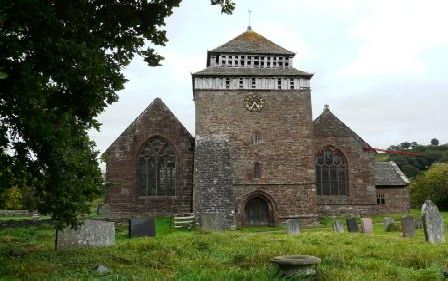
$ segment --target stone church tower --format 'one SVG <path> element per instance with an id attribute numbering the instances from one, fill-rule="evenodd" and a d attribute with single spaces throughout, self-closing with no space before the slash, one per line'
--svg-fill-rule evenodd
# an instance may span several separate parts
<path id="1" fill-rule="evenodd" d="M 111 145 L 104 154 L 106 162 L 106 179 L 109 186 L 101 214 L 111 218 L 143 216 L 161 217 L 194 212 L 202 227 L 215 229 L 259 225 L 276 225 L 290 218 L 299 218 L 302 226 L 315 221 L 319 215 L 362 215 L 380 213 L 406 213 L 409 209 L 408 181 L 394 162 L 375 163 L 374 154 L 367 143 L 332 113 L 328 106 L 313 122 L 312 118 L 310 81 L 313 75 L 293 67 L 294 53 L 279 46 L 248 28 L 246 32 L 207 53 L 206 69 L 192 74 L 193 94 L 195 105 L 196 129 L 194 138 L 161 100 L 157 98 L 145 109 Z"/>
<path id="2" fill-rule="evenodd" d="M 196 117 L 193 207 L 199 217 L 204 213 L 215 214 L 225 218 L 225 228 L 235 225 L 274 225 L 281 221 L 291 218 L 300 218 L 304 220 L 315 220 L 317 216 L 314 164 L 312 137 L 313 131 L 310 80 L 313 75 L 293 67 L 294 53 L 279 46 L 253 31 L 249 29 L 229 42 L 207 52 L 207 68 L 192 75 Z"/>

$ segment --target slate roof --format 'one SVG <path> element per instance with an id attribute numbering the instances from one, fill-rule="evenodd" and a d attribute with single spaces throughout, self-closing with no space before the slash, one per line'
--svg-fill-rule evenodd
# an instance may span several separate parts
<path id="1" fill-rule="evenodd" d="M 338 118 L 331 112 L 327 106 L 326 107 L 320 116 L 316 118 L 313 122 L 313 128 L 314 136 L 321 137 L 352 137 L 363 147 L 370 147 L 370 145 L 366 142 Z"/>
<path id="2" fill-rule="evenodd" d="M 311 78 L 314 74 L 306 72 L 293 68 L 241 68 L 237 67 L 233 68 L 227 67 L 208 67 L 204 69 L 193 74 L 193 76 L 219 76 L 223 75 L 228 76 L 299 76 L 309 78 Z"/>
<path id="3" fill-rule="evenodd" d="M 280 46 L 267 39 L 261 35 L 251 30 L 248 30 L 233 39 L 222 45 L 216 48 L 209 51 L 209 52 L 214 53 L 239 53 L 262 54 L 270 54 L 287 55 L 293 55 L 294 57 L 295 53 L 287 50 Z"/>
<path id="4" fill-rule="evenodd" d="M 375 180 L 376 186 L 407 186 L 409 183 L 409 181 L 399 168 L 395 162 L 392 161 L 388 162 L 375 162 Z"/>

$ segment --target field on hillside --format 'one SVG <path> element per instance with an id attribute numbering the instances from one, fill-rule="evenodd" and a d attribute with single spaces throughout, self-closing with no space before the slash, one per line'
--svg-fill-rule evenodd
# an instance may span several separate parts
<path id="1" fill-rule="evenodd" d="M 0 231 L 0 280 L 26 279 L 31 280 L 63 279 L 134 280 L 277 280 L 275 267 L 270 264 L 270 259 L 276 255 L 303 254 L 318 256 L 323 260 L 313 280 L 443 280 L 445 271 L 448 267 L 448 243 L 435 245 L 424 242 L 423 230 L 418 230 L 416 238 L 402 238 L 400 232 L 384 232 L 382 224 L 376 224 L 372 235 L 347 233 L 337 234 L 330 229 L 331 219 L 324 219 L 321 226 L 302 230 L 301 235 L 289 236 L 279 228 L 253 228 L 215 233 L 196 231 L 170 231 L 168 219 L 159 219 L 157 223 L 158 236 L 154 238 L 144 238 L 128 239 L 126 225 L 118 225 L 116 245 L 111 247 L 70 250 L 54 252 L 54 231 L 49 224 L 29 227 L 3 227 Z M 102 275 L 92 271 L 93 266 L 104 264 L 110 271 Z M 380 222 L 383 217 L 375 217 L 374 222 Z M 8 254 L 12 249 L 15 253 L 13 258 Z M 448 216 L 443 214 L 447 222 Z"/>

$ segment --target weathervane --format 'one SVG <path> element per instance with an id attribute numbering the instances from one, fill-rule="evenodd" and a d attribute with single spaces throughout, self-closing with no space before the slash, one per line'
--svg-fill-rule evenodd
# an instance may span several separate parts
<path id="1" fill-rule="evenodd" d="M 252 30 L 251 25 L 251 14 L 252 12 L 249 8 L 248 12 L 249 16 L 249 22 L 247 30 L 249 31 Z"/>

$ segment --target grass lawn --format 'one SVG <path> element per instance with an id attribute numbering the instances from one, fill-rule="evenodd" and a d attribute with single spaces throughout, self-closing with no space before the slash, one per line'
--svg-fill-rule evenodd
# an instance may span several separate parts
<path id="1" fill-rule="evenodd" d="M 215 233 L 196 231 L 170 231 L 168 219 L 158 219 L 157 224 L 157 237 L 128 239 L 125 225 L 117 225 L 116 245 L 111 247 L 69 250 L 58 252 L 54 251 L 54 231 L 50 225 L 6 228 L 0 230 L 0 280 L 32 280 L 77 280 L 81 279 L 112 280 L 275 280 L 275 269 L 269 262 L 272 257 L 280 255 L 297 254 L 306 254 L 320 257 L 322 261 L 314 280 L 443 280 L 442 271 L 448 267 L 448 243 L 433 245 L 425 242 L 422 229 L 417 231 L 417 236 L 413 238 L 402 238 L 400 232 L 384 232 L 382 224 L 374 224 L 374 234 L 370 235 L 348 233 L 336 234 L 328 227 L 331 223 L 331 219 L 324 219 L 321 226 L 302 230 L 301 234 L 296 236 L 288 236 L 278 228 L 253 228 Z M 104 264 L 111 271 L 101 275 L 90 270 L 97 264 Z M 21 254 L 17 257 L 9 257 L 8 252 L 13 249 Z M 381 222 L 384 216 L 374 217 L 374 222 Z M 448 218 L 448 214 L 444 212 L 445 222 Z"/>

